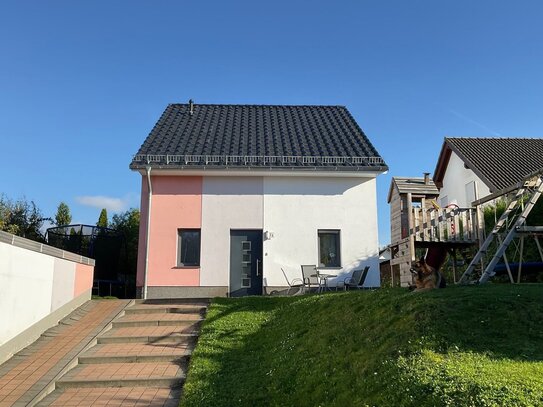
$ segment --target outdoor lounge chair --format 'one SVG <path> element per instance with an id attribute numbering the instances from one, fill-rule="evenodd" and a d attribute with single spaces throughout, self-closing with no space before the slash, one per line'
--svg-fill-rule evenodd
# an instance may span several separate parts
<path id="1" fill-rule="evenodd" d="M 344 279 L 343 284 L 345 290 L 352 288 L 362 289 L 370 267 L 366 266 L 364 269 L 360 269 L 354 270 L 351 276 Z"/>
<path id="2" fill-rule="evenodd" d="M 311 288 L 320 289 L 320 282 L 317 274 L 316 265 L 301 265 L 302 274 L 303 278 L 303 283 L 305 292 L 311 291 Z"/>
<path id="3" fill-rule="evenodd" d="M 291 281 L 290 282 L 283 268 L 281 268 L 281 270 L 289 287 L 287 291 L 286 295 L 298 295 L 303 293 L 304 289 L 304 284 L 303 280 L 299 278 L 295 278 Z"/>

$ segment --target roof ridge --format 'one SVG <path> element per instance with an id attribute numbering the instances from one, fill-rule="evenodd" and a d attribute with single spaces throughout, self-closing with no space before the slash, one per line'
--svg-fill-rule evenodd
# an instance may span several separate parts
<path id="1" fill-rule="evenodd" d="M 445 140 L 499 140 L 543 140 L 543 137 L 505 137 L 507 136 L 499 137 L 490 137 L 486 136 L 478 137 L 460 136 L 458 137 L 449 137 L 445 136 Z"/>
<path id="2" fill-rule="evenodd" d="M 232 104 L 210 103 L 199 103 L 193 102 L 193 106 L 224 106 L 247 107 L 327 107 L 346 108 L 346 105 L 321 104 L 260 104 Z M 175 102 L 177 103 L 170 103 L 167 105 L 176 106 L 188 106 L 188 103 L 181 103 Z"/>

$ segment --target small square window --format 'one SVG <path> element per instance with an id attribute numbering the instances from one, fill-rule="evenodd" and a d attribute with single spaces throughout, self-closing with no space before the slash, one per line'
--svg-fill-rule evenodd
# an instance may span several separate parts
<path id="1" fill-rule="evenodd" d="M 200 241 L 201 233 L 200 229 L 178 229 L 178 248 L 177 265 L 178 267 L 191 266 L 200 266 Z"/>
<path id="2" fill-rule="evenodd" d="M 318 230 L 319 250 L 319 267 L 341 267 L 340 248 L 340 230 Z"/>

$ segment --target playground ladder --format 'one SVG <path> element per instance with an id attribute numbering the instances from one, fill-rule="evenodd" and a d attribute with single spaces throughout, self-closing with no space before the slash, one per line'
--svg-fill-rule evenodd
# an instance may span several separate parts
<path id="1" fill-rule="evenodd" d="M 486 254 L 492 242 L 497 238 L 499 245 L 491 260 L 486 267 L 479 280 L 479 283 L 484 283 L 495 274 L 494 269 L 499 260 L 504 256 L 506 250 L 517 234 L 517 227 L 522 226 L 525 222 L 528 215 L 543 192 L 543 183 L 542 176 L 538 175 L 522 184 L 518 189 L 516 195 L 502 215 L 486 239 L 460 279 L 459 283 L 467 283 L 470 276 Z M 515 220 L 515 209 L 522 204 L 524 195 L 530 197 L 520 215 Z M 505 239 L 500 239 L 500 231 L 505 227 L 502 233 L 506 234 Z"/>

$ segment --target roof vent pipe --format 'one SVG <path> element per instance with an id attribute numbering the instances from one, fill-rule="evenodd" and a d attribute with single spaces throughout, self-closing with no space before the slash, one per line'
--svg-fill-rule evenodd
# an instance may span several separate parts
<path id="1" fill-rule="evenodd" d="M 191 116 L 193 115 L 194 109 L 194 103 L 192 99 L 190 99 L 189 102 L 189 111 Z"/>
<path id="2" fill-rule="evenodd" d="M 422 173 L 424 174 L 424 184 L 428 185 L 430 183 L 430 179 L 429 177 L 430 173 L 426 172 Z"/>

